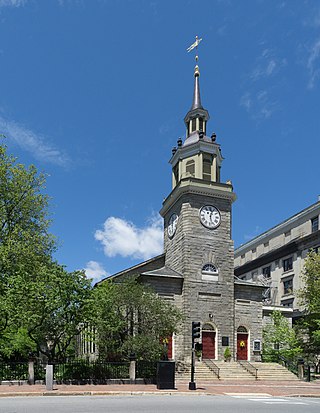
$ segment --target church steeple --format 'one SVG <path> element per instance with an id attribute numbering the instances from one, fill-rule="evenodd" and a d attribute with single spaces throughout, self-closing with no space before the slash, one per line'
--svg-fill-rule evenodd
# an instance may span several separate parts
<path id="1" fill-rule="evenodd" d="M 194 85 L 193 100 L 191 108 L 185 116 L 184 120 L 187 130 L 186 137 L 190 136 L 193 132 L 198 132 L 202 131 L 205 135 L 206 131 L 206 124 L 210 117 L 208 111 L 204 109 L 201 103 L 200 88 L 200 83 L 199 81 L 200 73 L 198 65 L 196 65 L 194 71 Z"/>
<path id="2" fill-rule="evenodd" d="M 195 66 L 194 75 L 194 90 L 193 101 L 191 109 L 192 110 L 201 108 L 202 110 L 203 108 L 201 104 L 200 90 L 199 79 L 200 73 L 198 65 Z"/>

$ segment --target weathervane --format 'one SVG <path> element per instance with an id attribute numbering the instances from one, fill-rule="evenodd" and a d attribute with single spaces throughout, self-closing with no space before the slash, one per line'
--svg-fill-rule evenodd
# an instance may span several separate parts
<path id="1" fill-rule="evenodd" d="M 195 59 L 197 63 L 198 59 L 198 46 L 199 44 L 202 40 L 202 38 L 199 39 L 197 35 L 195 41 L 192 45 L 187 48 L 187 52 L 189 53 L 190 52 L 194 49 L 196 49 L 196 54 Z"/>

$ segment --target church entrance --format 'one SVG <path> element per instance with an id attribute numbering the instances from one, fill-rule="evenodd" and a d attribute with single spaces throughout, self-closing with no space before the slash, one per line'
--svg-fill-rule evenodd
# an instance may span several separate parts
<path id="1" fill-rule="evenodd" d="M 211 325 L 206 324 L 203 326 L 202 333 L 202 358 L 205 359 L 215 359 L 216 356 L 215 351 L 215 345 L 216 333 Z"/>
<path id="2" fill-rule="evenodd" d="M 248 333 L 246 328 L 242 326 L 240 326 L 237 331 L 237 360 L 248 360 Z"/>

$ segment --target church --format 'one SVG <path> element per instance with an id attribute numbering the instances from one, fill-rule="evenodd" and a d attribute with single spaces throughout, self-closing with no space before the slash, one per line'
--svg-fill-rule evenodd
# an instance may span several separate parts
<path id="1" fill-rule="evenodd" d="M 173 334 L 169 341 L 169 358 L 178 361 L 185 362 L 190 360 L 192 343 L 191 326 L 193 321 L 199 321 L 201 325 L 202 359 L 223 360 L 225 349 L 229 346 L 234 360 L 261 361 L 261 351 L 263 306 L 262 295 L 265 287 L 256 283 L 238 279 L 234 275 L 234 245 L 231 237 L 232 205 L 236 198 L 231 181 L 224 183 L 220 180 L 223 159 L 221 148 L 215 134 L 208 134 L 207 129 L 210 116 L 208 110 L 202 106 L 200 91 L 200 71 L 197 64 L 194 70 L 193 98 L 191 107 L 184 118 L 186 133 L 184 141 L 180 138 L 172 151 L 170 162 L 172 169 L 172 190 L 164 200 L 160 212 L 164 222 L 164 253 L 107 278 L 120 281 L 123 276 L 138 275 L 141 282 L 150 285 L 161 298 L 168 300 L 181 309 L 185 317 L 179 334 Z"/>

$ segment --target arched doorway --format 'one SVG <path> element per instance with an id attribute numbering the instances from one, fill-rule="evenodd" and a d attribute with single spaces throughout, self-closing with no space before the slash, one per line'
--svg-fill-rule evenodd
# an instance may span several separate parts
<path id="1" fill-rule="evenodd" d="M 237 330 L 237 360 L 248 360 L 248 332 L 245 326 L 239 326 Z"/>
<path id="2" fill-rule="evenodd" d="M 204 324 L 202 328 L 202 358 L 205 359 L 215 359 L 216 357 L 216 332 L 214 327 L 210 324 Z"/>

